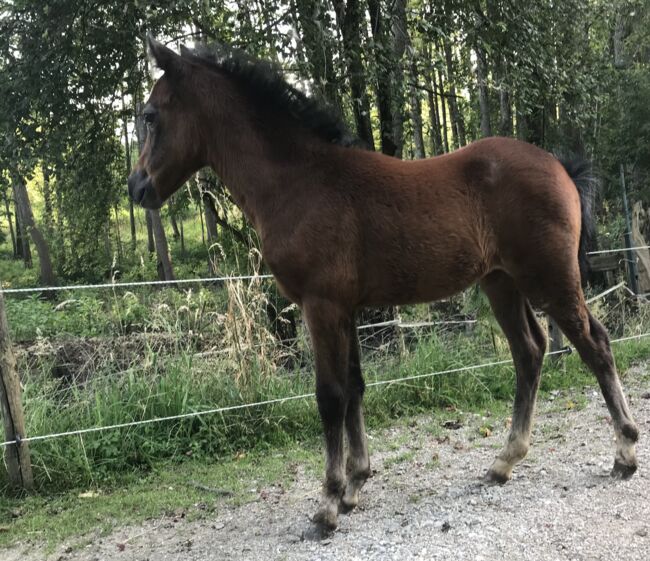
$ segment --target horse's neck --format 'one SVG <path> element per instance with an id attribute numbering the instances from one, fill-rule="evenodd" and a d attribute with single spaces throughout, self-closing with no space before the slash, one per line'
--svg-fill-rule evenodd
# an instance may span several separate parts
<path id="1" fill-rule="evenodd" d="M 295 190 L 299 190 L 306 179 L 303 171 L 309 160 L 317 158 L 314 154 L 328 149 L 320 141 L 308 138 L 299 140 L 290 136 L 296 131 L 288 131 L 286 140 L 291 141 L 291 147 L 283 148 L 273 144 L 271 139 L 253 131 L 252 127 L 244 125 L 234 128 L 232 134 L 221 135 L 211 147 L 209 161 L 211 166 L 224 182 L 236 203 L 258 231 L 263 228 L 265 223 L 274 218 L 274 214 L 280 205 L 290 204 Z M 282 138 L 281 134 L 274 137 Z M 277 157 L 279 152 L 283 157 Z"/>

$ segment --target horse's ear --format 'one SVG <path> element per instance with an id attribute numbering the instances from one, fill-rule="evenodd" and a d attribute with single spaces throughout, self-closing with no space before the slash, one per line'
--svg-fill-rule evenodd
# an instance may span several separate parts
<path id="1" fill-rule="evenodd" d="M 181 57 L 173 51 L 158 41 L 148 34 L 147 37 L 147 43 L 149 51 L 157 67 L 169 74 L 173 74 L 180 71 L 182 62 Z"/>

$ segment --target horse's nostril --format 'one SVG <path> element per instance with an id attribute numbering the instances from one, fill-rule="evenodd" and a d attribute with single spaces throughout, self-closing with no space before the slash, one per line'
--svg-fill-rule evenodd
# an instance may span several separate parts
<path id="1" fill-rule="evenodd" d="M 139 170 L 132 173 L 127 180 L 128 192 L 130 199 L 136 203 L 139 204 L 145 196 L 148 176 L 143 170 Z"/>

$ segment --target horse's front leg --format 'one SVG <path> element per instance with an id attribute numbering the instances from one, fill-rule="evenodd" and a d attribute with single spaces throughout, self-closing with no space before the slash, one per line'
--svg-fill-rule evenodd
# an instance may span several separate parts
<path id="1" fill-rule="evenodd" d="M 321 503 L 313 519 L 313 525 L 306 537 L 313 538 L 323 537 L 336 528 L 337 524 L 339 505 L 346 487 L 344 437 L 344 423 L 348 400 L 348 380 L 350 349 L 350 335 L 353 322 L 353 315 L 332 302 L 319 300 L 303 303 L 303 311 L 311 336 L 316 368 L 316 397 L 324 431 L 326 450 L 326 471 Z"/>

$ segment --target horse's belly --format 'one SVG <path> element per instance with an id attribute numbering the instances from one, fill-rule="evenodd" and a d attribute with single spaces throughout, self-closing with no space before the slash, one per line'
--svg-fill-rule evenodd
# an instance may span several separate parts
<path id="1" fill-rule="evenodd" d="M 418 260 L 407 260 L 394 266 L 375 271 L 372 275 L 364 275 L 365 285 L 362 295 L 362 306 L 402 305 L 429 302 L 450 297 L 474 284 L 488 272 L 489 266 L 478 255 L 460 252 L 449 258 Z"/>

